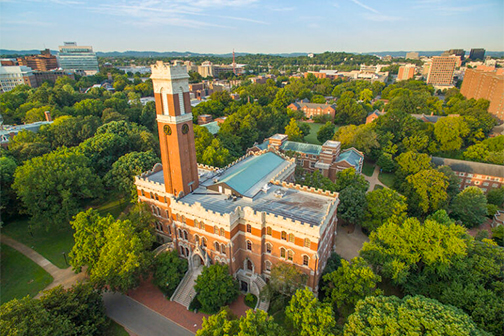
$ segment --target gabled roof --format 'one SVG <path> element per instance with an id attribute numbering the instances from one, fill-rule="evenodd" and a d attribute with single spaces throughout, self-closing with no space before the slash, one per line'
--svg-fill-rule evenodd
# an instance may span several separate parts
<path id="1" fill-rule="evenodd" d="M 269 152 L 264 154 L 248 158 L 227 169 L 220 178 L 218 183 L 224 183 L 239 193 L 245 196 L 253 197 L 255 193 L 249 192 L 257 184 L 263 180 L 267 180 L 266 183 L 269 182 L 268 176 L 276 172 L 277 168 L 289 162 L 279 156 L 271 152 Z M 260 185 L 259 189 L 263 186 L 264 185 Z"/>
<path id="2" fill-rule="evenodd" d="M 323 146 L 317 145 L 290 141 L 286 141 L 281 145 L 280 149 L 284 150 L 285 151 L 291 150 L 297 152 L 301 152 L 307 154 L 314 155 L 318 155 L 321 153 L 322 147 Z"/>
<path id="3" fill-rule="evenodd" d="M 219 132 L 220 128 L 220 127 L 217 121 L 214 121 L 209 123 L 201 125 L 200 126 L 207 128 L 209 132 L 213 135 L 217 134 Z"/>
<path id="4" fill-rule="evenodd" d="M 345 161 L 356 168 L 359 172 L 364 158 L 363 155 L 353 148 L 350 148 L 340 153 L 340 154 L 336 160 L 336 162 L 338 162 Z"/>
<path id="5" fill-rule="evenodd" d="M 438 166 L 445 165 L 449 166 L 452 170 L 460 172 L 464 172 L 468 173 L 485 175 L 497 177 L 504 177 L 504 166 L 495 164 L 490 164 L 478 162 L 450 159 L 439 157 L 432 157 L 432 161 L 434 165 Z"/>

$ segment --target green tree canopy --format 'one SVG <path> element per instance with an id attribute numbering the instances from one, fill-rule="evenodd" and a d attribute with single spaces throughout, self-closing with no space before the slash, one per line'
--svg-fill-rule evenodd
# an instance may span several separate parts
<path id="1" fill-rule="evenodd" d="M 304 137 L 298 125 L 298 124 L 294 118 L 291 118 L 291 119 L 289 123 L 285 128 L 285 133 L 288 137 L 288 141 L 304 142 Z"/>
<path id="2" fill-rule="evenodd" d="M 342 266 L 331 273 L 324 275 L 324 281 L 326 285 L 323 289 L 326 293 L 326 300 L 335 306 L 345 315 L 351 312 L 358 301 L 368 296 L 381 294 L 381 291 L 376 288 L 377 283 L 381 282 L 381 277 L 375 274 L 371 268 L 367 264 L 365 260 L 360 257 L 356 257 L 350 261 L 342 260 Z"/>
<path id="3" fill-rule="evenodd" d="M 321 127 L 317 133 L 317 139 L 320 143 L 324 144 L 327 140 L 331 140 L 333 138 L 335 130 L 335 125 L 330 121 L 328 121 Z"/>
<path id="4" fill-rule="evenodd" d="M 338 192 L 348 187 L 352 186 L 357 189 L 361 191 L 366 192 L 370 184 L 365 180 L 364 176 L 356 172 L 354 168 L 347 168 L 347 169 L 337 172 L 336 175 L 335 187 Z"/>
<path id="5" fill-rule="evenodd" d="M 375 230 L 389 220 L 399 223 L 403 222 L 406 218 L 407 205 L 406 198 L 394 190 L 387 188 L 375 190 L 366 194 L 367 205 L 362 222 L 362 226 L 371 232 Z"/>
<path id="6" fill-rule="evenodd" d="M 378 141 L 378 136 L 374 129 L 373 130 L 374 124 L 368 124 L 359 126 L 351 125 L 345 126 L 338 128 L 332 140 L 340 141 L 342 148 L 347 148 L 354 147 L 362 152 L 366 155 L 370 155 L 373 150 L 377 149 L 381 146 Z"/>
<path id="7" fill-rule="evenodd" d="M 207 267 L 206 266 L 196 280 L 195 288 L 198 301 L 201 302 L 202 310 L 209 313 L 215 313 L 222 307 L 234 301 L 237 297 L 239 292 L 238 283 L 229 273 L 228 265 L 216 264 Z"/>
<path id="8" fill-rule="evenodd" d="M 350 185 L 342 190 L 339 194 L 339 198 L 340 202 L 338 208 L 338 217 L 344 220 L 354 224 L 359 223 L 363 217 L 367 204 L 366 195 L 365 191 L 354 186 Z"/>
<path id="9" fill-rule="evenodd" d="M 286 317 L 294 329 L 294 334 L 301 336 L 329 336 L 333 335 L 336 322 L 330 305 L 319 302 L 315 296 L 308 287 L 296 291 L 285 311 Z"/>
<path id="10" fill-rule="evenodd" d="M 442 118 L 437 121 L 434 126 L 434 134 L 439 144 L 440 151 L 455 151 L 461 148 L 463 143 L 463 139 L 468 135 L 469 129 L 467 125 L 461 117 L 445 117 L 447 118 Z"/>
<path id="11" fill-rule="evenodd" d="M 277 264 L 272 268 L 268 284 L 263 289 L 260 296 L 265 296 L 270 298 L 277 294 L 289 298 L 299 289 L 306 287 L 307 276 L 292 265 L 283 262 Z"/>
<path id="12" fill-rule="evenodd" d="M 470 228 L 481 225 L 482 223 L 486 221 L 487 211 L 487 200 L 482 190 L 477 187 L 468 187 L 458 194 L 454 199 L 451 205 L 454 217 L 462 221 L 465 226 Z"/>
<path id="13" fill-rule="evenodd" d="M 447 189 L 448 187 L 447 177 L 443 173 L 433 169 L 425 169 L 427 170 L 422 170 L 415 174 L 408 176 L 403 187 L 408 198 L 408 204 L 411 212 L 416 213 L 424 214 L 435 211 L 445 206 L 448 199 Z"/>
<path id="14" fill-rule="evenodd" d="M 2 222 L 2 218 L 4 219 L 15 214 L 17 210 L 15 209 L 16 195 L 12 188 L 12 184 L 14 180 L 14 175 L 17 165 L 14 159 L 10 157 L 4 156 L 0 156 L 0 212 L 0 223 Z"/>
<path id="15" fill-rule="evenodd" d="M 50 226 L 57 227 L 66 224 L 78 212 L 82 205 L 82 200 L 95 198 L 100 195 L 102 187 L 100 179 L 95 175 L 89 166 L 89 160 L 83 155 L 65 148 L 63 148 L 40 157 L 33 158 L 17 168 L 13 186 L 24 206 L 24 212 L 30 215 L 34 224 L 48 227 Z"/>
<path id="16" fill-rule="evenodd" d="M 171 296 L 186 273 L 188 268 L 187 260 L 180 258 L 176 250 L 162 253 L 155 257 L 154 262 L 154 266 L 153 283 L 157 285 L 167 296 Z"/>
<path id="17" fill-rule="evenodd" d="M 375 297 L 369 296 L 357 304 L 355 311 L 348 319 L 344 329 L 344 336 L 359 335 L 419 335 L 423 334 L 456 335 L 486 335 L 486 333 L 480 330 L 474 323 L 470 317 L 460 310 L 450 305 L 444 305 L 435 300 L 419 296 L 407 296 L 402 299 L 392 296 L 381 296 Z"/>
<path id="18" fill-rule="evenodd" d="M 465 233 L 465 228 L 454 224 L 444 225 L 428 219 L 422 224 L 417 218 L 408 218 L 402 223 L 387 222 L 369 235 L 370 241 L 365 243 L 360 253 L 362 257 L 384 276 L 390 279 L 397 285 L 406 284 L 411 273 L 433 272 L 441 274 L 447 270 L 456 258 L 463 257 L 466 253 L 466 242 L 463 237 Z"/>

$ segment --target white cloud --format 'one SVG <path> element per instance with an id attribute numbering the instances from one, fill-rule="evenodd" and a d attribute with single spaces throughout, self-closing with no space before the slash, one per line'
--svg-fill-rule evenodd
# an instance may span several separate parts
<path id="1" fill-rule="evenodd" d="M 351 1 L 358 5 L 359 6 L 365 9 L 375 13 L 378 14 L 380 13 L 376 10 L 362 3 L 357 0 L 349 0 Z"/>

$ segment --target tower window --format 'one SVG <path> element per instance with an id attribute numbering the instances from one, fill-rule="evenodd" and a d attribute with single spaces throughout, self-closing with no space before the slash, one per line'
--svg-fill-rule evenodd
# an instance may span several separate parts
<path id="1" fill-rule="evenodd" d="M 249 224 L 247 224 L 246 228 L 246 232 L 249 233 L 251 233 L 251 225 Z"/>
<path id="2" fill-rule="evenodd" d="M 303 255 L 303 264 L 304 266 L 308 266 L 309 262 L 309 257 L 307 255 Z"/>
<path id="3" fill-rule="evenodd" d="M 307 238 L 305 239 L 304 240 L 304 246 L 306 247 L 310 247 L 311 245 L 311 241 Z"/>
<path id="4" fill-rule="evenodd" d="M 271 227 L 267 227 L 266 232 L 266 234 L 271 236 L 272 234 L 272 228 Z"/>
<path id="5" fill-rule="evenodd" d="M 289 238 L 289 242 L 294 243 L 295 239 L 294 235 L 293 234 L 289 234 L 288 236 Z"/>
<path id="6" fill-rule="evenodd" d="M 286 249 L 282 248 L 280 250 L 280 256 L 283 258 L 285 258 L 286 252 L 285 254 L 285 250 Z"/>
<path id="7" fill-rule="evenodd" d="M 221 244 L 221 253 L 225 255 L 226 255 L 226 248 L 224 244 Z"/>
<path id="8" fill-rule="evenodd" d="M 267 272 L 271 271 L 271 262 L 267 260 L 265 262 L 265 271 L 269 271 Z"/>
<path id="9" fill-rule="evenodd" d="M 272 245 L 270 243 L 266 243 L 266 251 L 267 253 L 271 253 L 272 249 Z"/>
<path id="10" fill-rule="evenodd" d="M 252 244 L 250 240 L 248 240 L 246 241 L 247 249 L 247 250 L 251 251 L 252 249 Z"/>
<path id="11" fill-rule="evenodd" d="M 283 240 L 287 240 L 287 233 L 284 231 L 282 231 L 281 234 L 281 239 Z"/>
<path id="12" fill-rule="evenodd" d="M 220 230 L 220 236 L 225 236 L 225 231 L 222 227 Z"/>
<path id="13" fill-rule="evenodd" d="M 293 252 L 292 250 L 288 250 L 287 255 L 287 259 L 291 261 L 293 260 Z"/>
<path id="14" fill-rule="evenodd" d="M 219 232 L 219 230 L 217 226 L 214 226 L 214 234 L 218 234 Z"/>

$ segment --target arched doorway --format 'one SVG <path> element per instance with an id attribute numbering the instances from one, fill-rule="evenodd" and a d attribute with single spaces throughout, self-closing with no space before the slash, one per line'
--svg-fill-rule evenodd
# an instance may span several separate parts
<path id="1" fill-rule="evenodd" d="M 200 255 L 198 254 L 194 254 L 193 257 L 192 262 L 193 260 L 193 267 L 196 268 L 201 266 L 205 264 L 204 263 Z"/>

